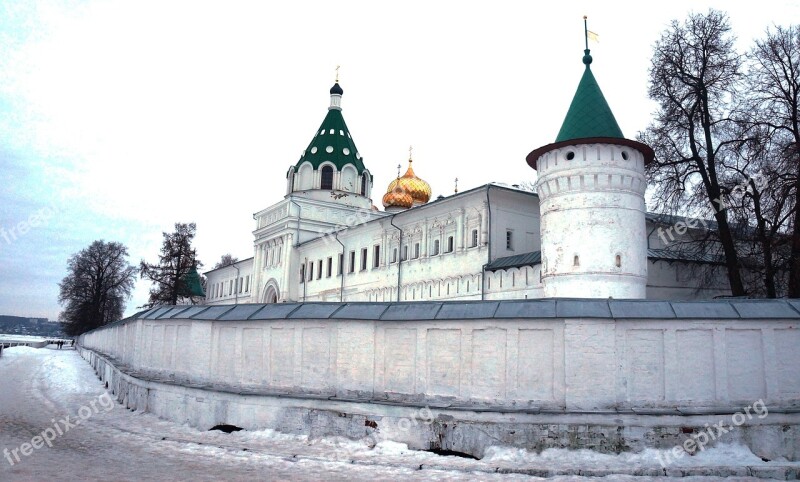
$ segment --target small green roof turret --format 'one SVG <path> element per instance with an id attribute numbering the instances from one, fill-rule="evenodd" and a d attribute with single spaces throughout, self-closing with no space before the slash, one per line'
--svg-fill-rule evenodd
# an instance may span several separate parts
<path id="1" fill-rule="evenodd" d="M 193 264 L 189 271 L 181 279 L 182 283 L 179 287 L 179 295 L 187 297 L 204 297 L 205 293 L 195 264 Z"/>
<path id="2" fill-rule="evenodd" d="M 540 157 L 555 149 L 570 145 L 601 143 L 628 146 L 637 150 L 643 154 L 645 166 L 653 161 L 655 155 L 653 149 L 642 143 L 624 138 L 621 130 L 600 88 L 591 71 L 590 66 L 593 60 L 588 47 L 588 42 L 590 35 L 596 39 L 596 34 L 588 30 L 586 18 L 584 15 L 585 49 L 582 61 L 585 65 L 585 69 L 555 142 L 535 149 L 526 156 L 526 161 L 531 168 L 538 169 L 537 162 Z"/>
<path id="3" fill-rule="evenodd" d="M 624 138 L 621 130 L 590 68 L 592 61 L 589 48 L 584 50 L 583 62 L 586 67 L 561 128 L 555 142 L 586 138 Z"/>
<path id="4" fill-rule="evenodd" d="M 363 160 L 355 145 L 341 112 L 341 99 L 343 90 L 337 81 L 330 90 L 331 102 L 328 113 L 308 146 L 303 152 L 295 167 L 297 171 L 304 162 L 309 162 L 316 171 L 324 161 L 332 162 L 340 172 L 346 164 L 352 164 L 356 169 L 359 175 L 365 171 Z"/>

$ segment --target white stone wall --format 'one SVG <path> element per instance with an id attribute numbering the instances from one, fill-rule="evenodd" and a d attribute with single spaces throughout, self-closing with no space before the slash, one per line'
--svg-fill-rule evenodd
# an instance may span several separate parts
<path id="1" fill-rule="evenodd" d="M 474 315 L 478 309 L 493 313 L 497 303 L 450 305 L 455 319 L 430 321 L 423 319 L 383 320 L 321 319 L 233 320 L 220 321 L 177 319 L 129 321 L 83 335 L 81 342 L 85 347 L 114 357 L 131 368 L 186 382 L 261 390 L 265 393 L 314 394 L 381 399 L 444 401 L 458 405 L 480 405 L 551 408 L 569 411 L 646 408 L 673 409 L 677 407 L 740 407 L 761 399 L 773 410 L 800 404 L 800 331 L 796 320 L 716 319 L 627 319 L 564 317 L 554 318 L 463 319 L 456 310 Z"/>

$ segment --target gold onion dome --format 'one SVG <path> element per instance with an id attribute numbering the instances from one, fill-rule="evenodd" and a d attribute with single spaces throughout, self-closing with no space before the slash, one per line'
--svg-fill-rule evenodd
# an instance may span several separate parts
<path id="1" fill-rule="evenodd" d="M 404 208 L 409 208 L 413 206 L 427 203 L 431 196 L 431 187 L 427 182 L 416 176 L 413 170 L 412 165 L 413 160 L 409 158 L 409 165 L 405 174 L 392 181 L 389 185 L 382 201 L 385 208 L 393 207 Z"/>

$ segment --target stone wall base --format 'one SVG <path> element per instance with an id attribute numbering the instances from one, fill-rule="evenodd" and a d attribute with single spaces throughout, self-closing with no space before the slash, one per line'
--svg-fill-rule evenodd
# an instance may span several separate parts
<path id="1" fill-rule="evenodd" d="M 110 358 L 89 349 L 78 347 L 82 357 L 87 360 L 118 401 L 129 409 L 150 412 L 164 419 L 206 430 L 218 424 L 230 424 L 249 430 L 271 429 L 310 437 L 341 436 L 353 439 L 370 439 L 376 443 L 385 440 L 406 443 L 410 448 L 420 450 L 448 450 L 481 458 L 489 446 L 508 446 L 540 451 L 549 448 L 588 449 L 603 453 L 638 452 L 646 448 L 669 449 L 682 446 L 688 438 L 707 439 L 706 448 L 720 443 L 743 443 L 758 456 L 771 461 L 782 457 L 789 461 L 800 461 L 800 412 L 770 412 L 762 418 L 754 416 L 721 435 L 715 427 L 722 421 L 726 427 L 732 426 L 732 414 L 665 415 L 609 412 L 543 411 L 538 413 L 465 409 L 449 406 L 439 407 L 380 401 L 349 401 L 322 396 L 313 397 L 253 395 L 174 384 L 140 378 L 115 366 Z"/>

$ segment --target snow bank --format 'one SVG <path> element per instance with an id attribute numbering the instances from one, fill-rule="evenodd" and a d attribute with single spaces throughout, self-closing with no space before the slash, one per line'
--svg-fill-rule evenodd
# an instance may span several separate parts
<path id="1" fill-rule="evenodd" d="M 46 353 L 39 349 L 25 346 L 17 346 L 13 347 L 3 348 L 3 356 L 10 355 L 18 356 L 23 355 L 39 354 Z"/>
<path id="2" fill-rule="evenodd" d="M 587 467 L 612 469 L 626 467 L 662 467 L 662 461 L 667 461 L 667 465 L 677 467 L 767 465 L 768 463 L 752 453 L 746 446 L 739 444 L 719 444 L 691 456 L 687 454 L 676 459 L 668 450 L 647 449 L 637 453 L 626 452 L 619 454 L 603 454 L 589 450 L 547 449 L 538 454 L 524 449 L 500 446 L 493 446 L 488 448 L 482 461 L 491 462 L 500 462 L 516 465 L 546 466 L 556 468 L 576 468 Z"/>

